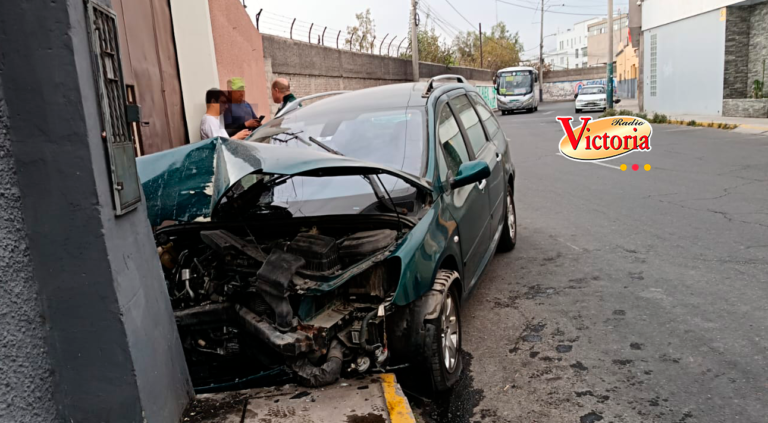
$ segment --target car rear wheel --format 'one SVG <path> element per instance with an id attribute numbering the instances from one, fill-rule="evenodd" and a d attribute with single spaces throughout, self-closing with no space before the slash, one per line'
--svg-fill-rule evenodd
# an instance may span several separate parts
<path id="1" fill-rule="evenodd" d="M 461 323 L 458 296 L 454 288 L 461 282 L 458 273 L 454 271 L 440 270 L 436 278 L 444 281 L 449 290 L 443 299 L 440 312 L 437 318 L 425 321 L 425 330 L 432 335 L 431 341 L 426 347 L 426 357 L 430 372 L 432 393 L 438 393 L 450 389 L 458 380 L 463 367 L 461 349 Z"/>
<path id="2" fill-rule="evenodd" d="M 517 223 L 516 212 L 512 190 L 508 184 L 506 196 L 506 208 L 505 206 L 506 218 L 499 242 L 498 249 L 501 252 L 507 252 L 512 250 L 515 248 L 517 235 Z"/>

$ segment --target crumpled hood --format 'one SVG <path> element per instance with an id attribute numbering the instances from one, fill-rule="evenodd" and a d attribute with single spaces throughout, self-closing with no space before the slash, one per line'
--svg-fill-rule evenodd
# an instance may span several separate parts
<path id="1" fill-rule="evenodd" d="M 282 146 L 240 141 L 218 137 L 138 158 L 137 168 L 146 200 L 148 215 L 151 225 L 158 226 L 165 221 L 191 222 L 197 220 L 206 220 L 210 217 L 220 198 L 239 180 L 252 173 L 283 175 L 328 176 L 388 174 L 399 178 L 418 189 L 431 192 L 430 182 L 398 170 L 338 155 L 310 150 L 289 149 Z"/>

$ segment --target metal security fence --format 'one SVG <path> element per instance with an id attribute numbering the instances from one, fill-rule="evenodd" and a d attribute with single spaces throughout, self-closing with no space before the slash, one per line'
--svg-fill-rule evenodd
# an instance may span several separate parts
<path id="1" fill-rule="evenodd" d="M 301 21 L 295 18 L 260 9 L 254 16 L 254 22 L 259 32 L 314 44 L 341 49 L 345 49 L 372 54 L 396 57 L 410 52 L 410 45 L 408 31 L 403 31 L 407 35 L 389 34 L 381 35 L 376 33 L 366 44 L 365 49 L 359 46 L 345 43 L 347 39 L 353 39 L 356 34 L 326 26 L 321 23 Z"/>
<path id="2" fill-rule="evenodd" d="M 628 79 L 626 80 L 616 81 L 617 92 L 620 98 L 634 99 L 637 98 L 637 79 Z"/>

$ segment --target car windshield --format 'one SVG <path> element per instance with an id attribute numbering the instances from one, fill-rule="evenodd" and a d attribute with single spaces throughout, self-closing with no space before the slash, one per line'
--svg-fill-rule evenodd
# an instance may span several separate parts
<path id="1" fill-rule="evenodd" d="M 500 94 L 515 95 L 525 95 L 531 93 L 533 89 L 532 79 L 532 75 L 530 71 L 517 71 L 515 72 L 511 72 L 501 73 L 499 76 L 497 89 Z"/>
<path id="2" fill-rule="evenodd" d="M 583 88 L 580 92 L 580 96 L 581 95 L 605 94 L 605 88 L 603 87 L 585 87 L 587 88 Z"/>
<path id="3" fill-rule="evenodd" d="M 310 137 L 348 157 L 383 165 L 409 173 L 416 176 L 421 176 L 424 163 L 424 148 L 426 144 L 423 133 L 425 124 L 421 110 L 410 108 L 400 108 L 380 110 L 344 110 L 324 108 L 321 100 L 317 103 L 271 121 L 253 133 L 249 141 L 282 145 L 291 148 L 308 148 L 323 151 L 322 147 L 308 141 Z"/>

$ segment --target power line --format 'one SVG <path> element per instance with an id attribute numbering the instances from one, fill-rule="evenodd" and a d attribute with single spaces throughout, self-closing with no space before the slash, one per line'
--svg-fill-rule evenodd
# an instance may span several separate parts
<path id="1" fill-rule="evenodd" d="M 601 16 L 603 15 L 592 13 L 579 13 L 565 12 L 551 11 L 547 10 L 546 13 L 560 14 L 564 15 L 587 16 Z M 497 2 L 517 7 L 530 10 L 539 10 L 532 7 L 517 4 L 502 0 L 496 0 Z"/>

